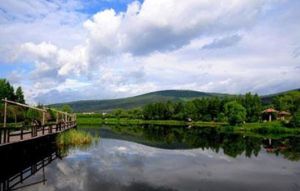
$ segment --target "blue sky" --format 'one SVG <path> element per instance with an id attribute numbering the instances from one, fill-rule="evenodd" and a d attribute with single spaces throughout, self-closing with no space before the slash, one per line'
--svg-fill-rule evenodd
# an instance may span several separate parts
<path id="1" fill-rule="evenodd" d="M 224 1 L 212 0 L 187 0 L 183 1 L 169 0 L 147 0 L 143 1 L 121 0 L 94 0 L 90 1 L 70 0 L 55 0 L 51 1 L 39 0 L 0 0 L 0 77 L 9 79 L 16 86 L 22 86 L 29 103 L 50 103 L 89 99 L 106 99 L 124 97 L 165 89 L 187 89 L 210 92 L 235 93 L 255 92 L 261 94 L 268 94 L 300 87 L 300 27 L 298 19 L 300 18 L 300 2 L 292 0 L 247 0 L 243 1 L 233 0 Z"/>

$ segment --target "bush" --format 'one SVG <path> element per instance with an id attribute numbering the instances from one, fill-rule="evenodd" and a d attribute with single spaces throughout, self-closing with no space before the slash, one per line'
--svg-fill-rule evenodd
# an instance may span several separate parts
<path id="1" fill-rule="evenodd" d="M 229 124 L 231 125 L 235 125 L 240 124 L 244 122 L 246 118 L 246 109 L 240 104 L 235 101 L 231 101 L 231 102 L 226 103 L 224 107 L 226 116 L 227 116 Z"/>

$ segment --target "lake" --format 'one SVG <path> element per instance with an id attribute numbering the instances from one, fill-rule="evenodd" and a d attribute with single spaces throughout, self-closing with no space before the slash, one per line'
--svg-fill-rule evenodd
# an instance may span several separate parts
<path id="1" fill-rule="evenodd" d="M 120 190 L 192 190 L 209 190 L 214 191 L 223 190 L 252 190 L 259 191 L 276 190 L 293 191 L 300 190 L 300 137 L 290 136 L 247 134 L 240 134 L 228 132 L 220 132 L 213 128 L 205 127 L 173 127 L 151 126 L 108 126 L 104 125 L 100 127 L 78 127 L 96 136 L 101 136 L 98 141 L 84 148 L 70 148 L 63 150 L 58 149 L 55 144 L 50 145 L 49 140 L 39 148 L 29 144 L 28 148 L 36 148 L 34 152 L 26 151 L 22 152 L 22 158 L 14 157 L 15 163 L 11 169 L 9 164 L 2 164 L 0 174 L 2 189 L 9 179 L 11 185 L 15 182 L 14 188 L 20 188 L 20 190 Z M 22 173 L 23 183 L 18 182 Z M 14 161 L 5 161 L 9 163 Z"/>

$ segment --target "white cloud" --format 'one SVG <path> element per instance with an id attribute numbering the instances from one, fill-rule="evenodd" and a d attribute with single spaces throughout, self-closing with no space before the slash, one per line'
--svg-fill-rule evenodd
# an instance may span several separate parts
<path id="1" fill-rule="evenodd" d="M 90 42 L 93 49 L 97 49 L 97 54 L 120 52 L 129 52 L 133 54 L 142 55 L 157 51 L 173 50 L 181 47 L 187 44 L 195 38 L 207 34 L 230 32 L 247 27 L 253 23 L 266 4 L 266 1 L 253 0 L 251 1 L 240 1 L 232 0 L 225 3 L 221 3 L 215 0 L 211 1 L 200 1 L 196 0 L 182 1 L 167 0 L 163 1 L 157 0 L 147 0 L 142 4 L 135 2 L 129 5 L 126 12 L 117 13 L 111 9 L 100 12 L 84 23 L 85 28 L 89 31 Z"/>
<path id="2" fill-rule="evenodd" d="M 211 91 L 233 93 L 243 93 L 247 91 L 255 91 L 261 93 L 267 93 L 296 87 L 295 83 L 300 81 L 295 69 L 300 66 L 298 56 L 300 27 L 296 24 L 295 17 L 300 15 L 294 7 L 299 4 L 290 1 L 270 0 L 266 1 L 256 0 L 241 1 L 233 0 L 222 2 L 215 0 L 209 1 L 189 0 L 185 1 L 165 0 L 146 0 L 142 3 L 136 2 L 129 4 L 126 11 L 120 12 L 110 9 L 100 11 L 88 19 L 85 14 L 77 11 L 83 5 L 76 1 L 52 2 L 36 1 L 18 4 L 12 3 L 0 7 L 7 11 L 12 10 L 9 14 L 0 13 L 1 28 L 0 35 L 6 38 L 0 38 L 0 54 L 4 61 L 16 62 L 34 62 L 34 69 L 29 80 L 32 84 L 25 87 L 34 87 L 37 91 L 27 90 L 33 100 L 49 102 L 49 95 L 68 98 L 64 100 L 108 98 L 134 95 L 151 91 L 165 89 L 192 89 L 202 91 Z M 32 13 L 25 8 L 29 6 L 31 8 L 41 7 L 39 11 Z M 17 23 L 10 22 L 13 16 L 17 18 Z M 282 79 L 286 82 L 283 87 Z M 277 76 L 272 78 L 268 76 Z"/>

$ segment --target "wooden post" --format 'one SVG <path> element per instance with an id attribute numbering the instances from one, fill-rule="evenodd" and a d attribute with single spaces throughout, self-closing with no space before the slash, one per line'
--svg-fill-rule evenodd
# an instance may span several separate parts
<path id="1" fill-rule="evenodd" d="M 59 121 L 59 113 L 57 111 L 56 116 L 56 123 L 60 122 Z"/>
<path id="2" fill-rule="evenodd" d="M 7 129 L 4 129 L 3 142 L 4 143 L 8 142 L 7 141 Z"/>
<path id="3" fill-rule="evenodd" d="M 7 113 L 7 98 L 5 98 L 4 101 L 5 102 L 4 105 L 4 121 L 3 125 L 4 129 L 6 127 L 6 123 L 7 117 L 6 119 L 7 115 L 6 117 Z"/>
<path id="4" fill-rule="evenodd" d="M 20 139 L 23 140 L 23 127 L 21 127 L 21 130 Z"/>
<path id="5" fill-rule="evenodd" d="M 45 112 L 41 113 L 43 114 L 42 117 L 42 126 L 44 126 L 45 122 Z"/>
<path id="6" fill-rule="evenodd" d="M 6 129 L 8 130 L 7 137 L 7 141 L 9 144 L 10 140 L 10 129 Z"/>

